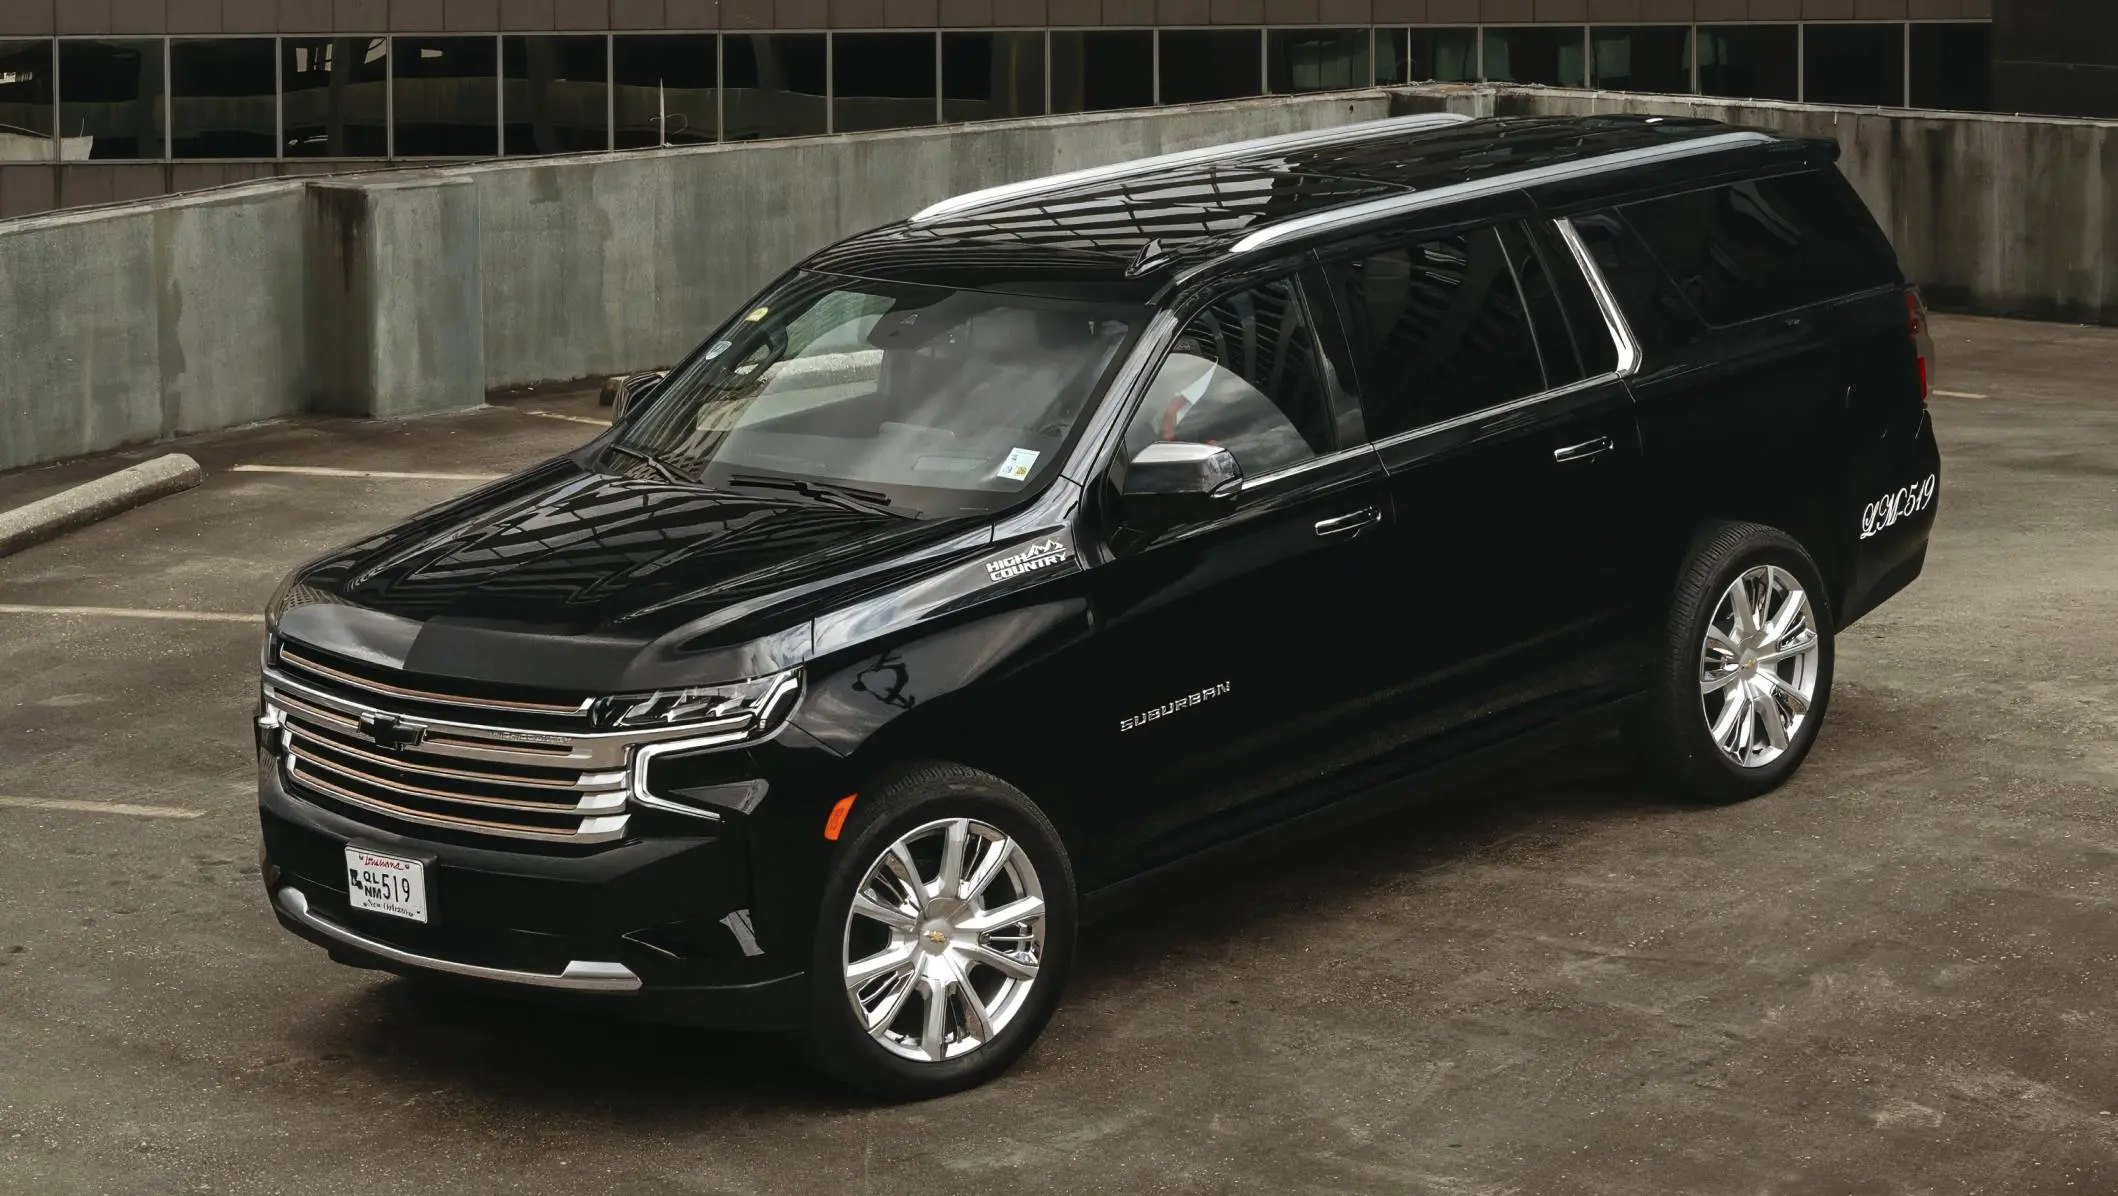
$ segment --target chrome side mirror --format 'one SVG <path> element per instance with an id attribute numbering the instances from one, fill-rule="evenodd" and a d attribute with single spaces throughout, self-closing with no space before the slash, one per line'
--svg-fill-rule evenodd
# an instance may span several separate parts
<path id="1" fill-rule="evenodd" d="M 1126 467 L 1119 500 L 1125 522 L 1141 529 L 1159 529 L 1215 519 L 1234 509 L 1242 485 L 1242 469 L 1228 449 L 1208 444 L 1185 442 L 1159 442 L 1145 445 Z"/>

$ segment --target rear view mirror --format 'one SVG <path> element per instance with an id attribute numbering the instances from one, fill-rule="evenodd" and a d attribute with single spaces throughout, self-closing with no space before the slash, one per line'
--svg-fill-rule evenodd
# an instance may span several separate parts
<path id="1" fill-rule="evenodd" d="M 1143 529 L 1164 528 L 1215 519 L 1233 508 L 1242 487 L 1242 467 L 1225 447 L 1190 442 L 1156 442 L 1143 447 L 1126 468 L 1121 491 L 1121 506 L 1126 523 Z"/>
<path id="2" fill-rule="evenodd" d="M 623 421 L 629 413 L 645 407 L 651 400 L 654 393 L 668 374 L 668 370 L 654 370 L 610 379 L 605 384 L 600 400 L 603 405 L 612 407 L 612 423 Z"/>

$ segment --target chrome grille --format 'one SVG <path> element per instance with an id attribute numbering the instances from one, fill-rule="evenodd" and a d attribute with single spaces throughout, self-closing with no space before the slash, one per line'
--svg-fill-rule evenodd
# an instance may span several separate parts
<path id="1" fill-rule="evenodd" d="M 624 733 L 592 731 L 589 703 L 454 695 L 376 676 L 371 668 L 345 666 L 282 645 L 264 675 L 266 718 L 277 726 L 283 779 L 308 798 L 401 822 L 480 835 L 571 844 L 600 844 L 622 838 L 628 825 L 633 747 L 680 739 L 691 745 L 746 736 L 748 716 L 713 725 Z"/>

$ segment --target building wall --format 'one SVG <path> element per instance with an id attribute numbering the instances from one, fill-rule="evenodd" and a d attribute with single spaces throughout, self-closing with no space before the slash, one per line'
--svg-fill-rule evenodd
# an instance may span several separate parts
<path id="1" fill-rule="evenodd" d="M 1531 83 L 1823 102 L 1980 110 L 1990 105 L 1991 0 L 0 0 L 0 218 L 205 189 L 257 179 L 492 157 L 763 139 L 1383 85 L 1426 79 Z"/>
<path id="2" fill-rule="evenodd" d="M 2110 0 L 1996 0 L 1994 17 L 1994 107 L 2003 111 L 2118 117 L 2118 4 Z"/>

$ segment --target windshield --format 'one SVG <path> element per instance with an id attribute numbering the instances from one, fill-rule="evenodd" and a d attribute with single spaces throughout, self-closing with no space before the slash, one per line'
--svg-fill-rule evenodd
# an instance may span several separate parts
<path id="1" fill-rule="evenodd" d="M 761 299 L 728 333 L 671 376 L 617 440 L 604 467 L 617 472 L 671 477 L 720 489 L 758 489 L 937 517 L 990 512 L 1057 469 L 1062 450 L 1148 314 L 1141 308 L 802 274 Z"/>

